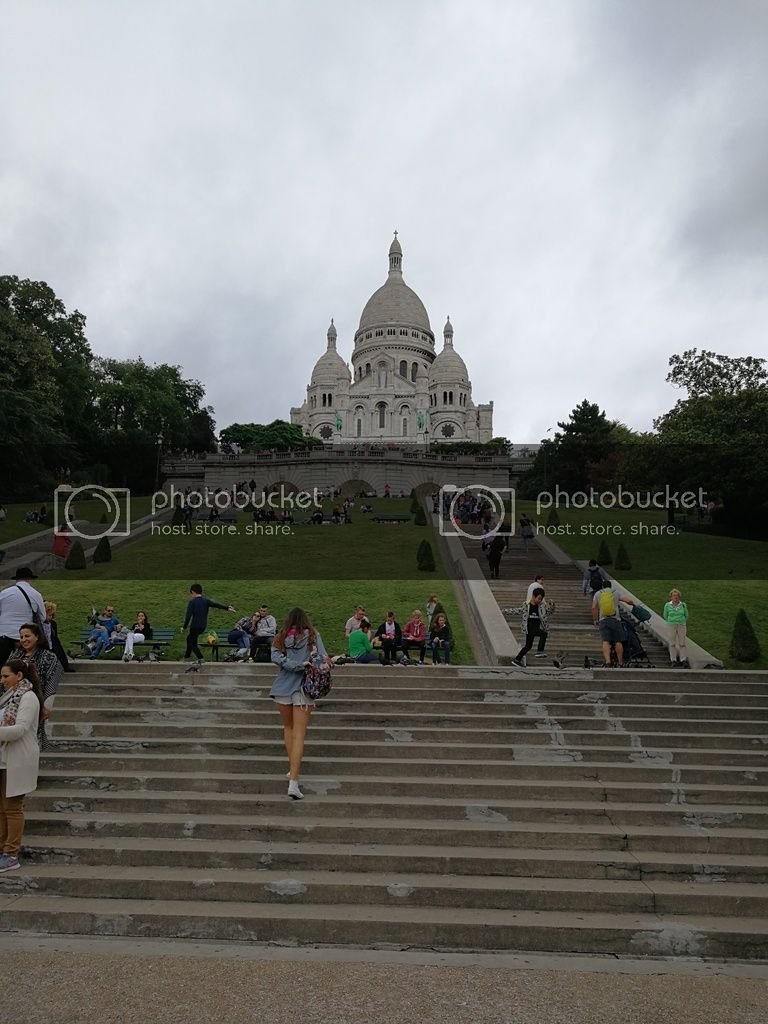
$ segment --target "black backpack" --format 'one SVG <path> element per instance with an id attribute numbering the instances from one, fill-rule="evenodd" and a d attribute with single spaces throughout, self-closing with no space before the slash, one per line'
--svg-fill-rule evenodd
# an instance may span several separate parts
<path id="1" fill-rule="evenodd" d="M 603 576 L 599 567 L 595 567 L 589 570 L 589 578 L 590 588 L 594 591 L 602 590 L 603 580 Z"/>

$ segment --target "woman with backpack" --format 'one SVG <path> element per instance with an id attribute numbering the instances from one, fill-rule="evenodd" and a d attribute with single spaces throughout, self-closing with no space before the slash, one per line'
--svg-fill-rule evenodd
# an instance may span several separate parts
<path id="1" fill-rule="evenodd" d="M 0 873 L 20 868 L 18 856 L 24 830 L 24 797 L 37 788 L 39 764 L 39 748 L 37 736 L 43 705 L 43 695 L 39 677 L 33 665 L 12 657 L 0 670 L 2 689 L 0 703 Z"/>
<path id="2" fill-rule="evenodd" d="M 327 659 L 327 653 L 319 634 L 302 608 L 296 607 L 289 612 L 282 629 L 275 637 L 272 643 L 271 659 L 280 669 L 269 694 L 277 705 L 282 720 L 285 748 L 289 758 L 288 787 L 288 796 L 296 801 L 304 798 L 298 782 L 310 717 L 315 705 L 305 695 L 302 688 L 305 669 L 317 660 Z"/>
<path id="3" fill-rule="evenodd" d="M 681 592 L 677 589 L 672 589 L 669 594 L 670 599 L 665 605 L 663 611 L 663 618 L 671 627 L 671 635 L 669 647 L 671 665 L 676 668 L 690 668 L 686 646 L 688 613 L 687 604 L 681 600 Z"/>

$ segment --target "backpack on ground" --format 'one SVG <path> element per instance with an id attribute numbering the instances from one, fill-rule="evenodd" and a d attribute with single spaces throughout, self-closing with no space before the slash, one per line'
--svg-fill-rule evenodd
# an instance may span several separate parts
<path id="1" fill-rule="evenodd" d="M 613 594 L 610 589 L 606 588 L 600 591 L 598 595 L 598 606 L 601 617 L 608 617 L 616 615 L 616 602 Z"/>

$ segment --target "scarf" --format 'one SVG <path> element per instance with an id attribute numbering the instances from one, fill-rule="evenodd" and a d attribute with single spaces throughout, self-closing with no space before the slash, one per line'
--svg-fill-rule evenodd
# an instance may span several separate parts
<path id="1" fill-rule="evenodd" d="M 8 726 L 16 724 L 16 719 L 19 706 L 22 696 L 27 692 L 33 690 L 32 683 L 27 679 L 22 679 L 21 683 L 11 692 L 11 697 L 4 706 L 4 710 L 3 725 Z"/>

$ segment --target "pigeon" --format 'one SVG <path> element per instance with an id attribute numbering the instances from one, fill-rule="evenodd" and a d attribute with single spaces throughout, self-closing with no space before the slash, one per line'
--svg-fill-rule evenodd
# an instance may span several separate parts
<path id="1" fill-rule="evenodd" d="M 194 673 L 199 672 L 203 664 L 199 661 L 192 664 L 185 670 L 185 674 Z"/>
<path id="2" fill-rule="evenodd" d="M 584 661 L 584 668 L 589 669 L 593 668 L 593 663 L 589 656 L 585 654 Z"/>
<path id="3" fill-rule="evenodd" d="M 565 652 L 558 652 L 555 658 L 553 658 L 553 665 L 558 669 L 562 669 L 566 667 L 566 657 Z"/>

